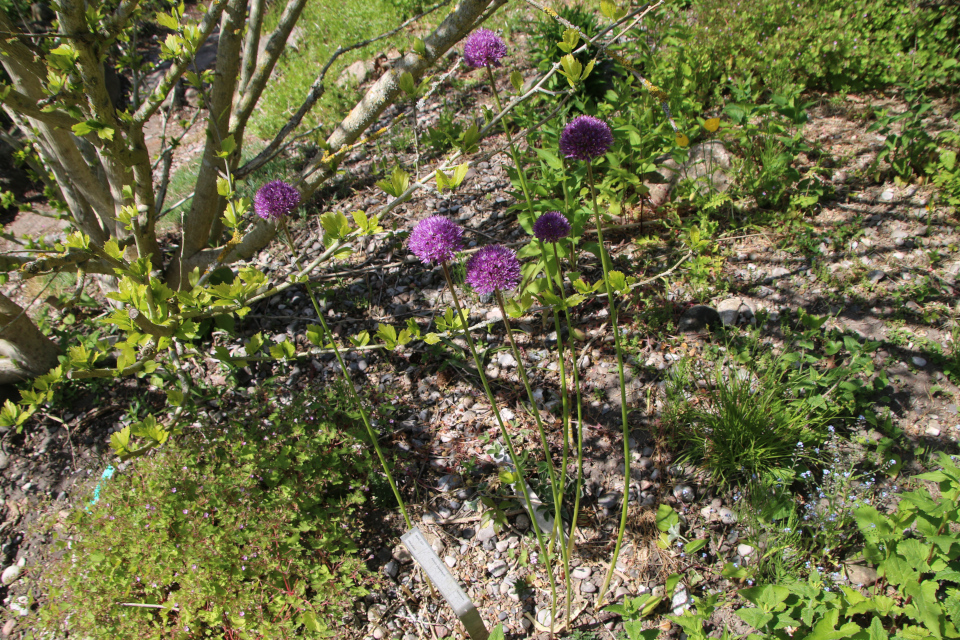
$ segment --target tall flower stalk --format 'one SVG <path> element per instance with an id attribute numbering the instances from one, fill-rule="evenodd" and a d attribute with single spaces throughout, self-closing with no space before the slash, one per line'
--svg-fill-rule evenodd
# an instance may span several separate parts
<path id="1" fill-rule="evenodd" d="M 265 185 L 259 189 L 254 198 L 254 210 L 261 218 L 278 221 L 284 237 L 298 270 L 303 271 L 296 247 L 292 240 L 286 218 L 300 205 L 300 194 L 294 187 L 282 181 L 274 181 Z M 306 290 L 322 327 L 322 340 L 331 344 L 355 410 L 360 414 L 369 436 L 395 497 L 408 529 L 413 527 L 404 503 L 379 444 L 367 412 L 363 406 L 335 340 L 325 321 L 323 313 L 310 284 L 306 283 Z"/>
<path id="2" fill-rule="evenodd" d="M 559 145 L 564 157 L 585 161 L 593 208 L 605 288 L 616 350 L 620 391 L 622 430 L 624 453 L 624 490 L 619 528 L 611 562 L 596 601 L 598 607 L 606 595 L 616 564 L 624 535 L 629 504 L 630 460 L 629 453 L 629 430 L 622 348 L 618 320 L 618 310 L 609 276 L 610 268 L 610 259 L 605 247 L 602 229 L 602 219 L 597 201 L 592 161 L 605 154 L 613 143 L 613 134 L 608 124 L 602 120 L 588 115 L 581 115 L 571 121 L 562 131 Z"/>
<path id="3" fill-rule="evenodd" d="M 515 469 L 516 483 L 522 493 L 549 579 L 552 605 L 551 631 L 554 625 L 557 596 L 556 583 L 551 566 L 552 555 L 540 529 L 527 485 L 524 479 L 524 470 L 483 368 L 482 360 L 479 356 L 447 264 L 462 247 L 462 228 L 442 216 L 433 216 L 420 222 L 411 234 L 408 245 L 411 251 L 426 264 L 439 263 L 443 272 L 460 322 L 484 390 L 504 439 L 510 459 Z M 500 246 L 508 255 L 491 247 L 485 247 L 488 251 L 479 262 L 472 261 L 473 269 L 468 268 L 468 282 L 480 291 L 490 293 L 515 288 L 520 282 L 520 265 L 513 253 Z M 481 255 L 482 249 L 474 258 Z"/>

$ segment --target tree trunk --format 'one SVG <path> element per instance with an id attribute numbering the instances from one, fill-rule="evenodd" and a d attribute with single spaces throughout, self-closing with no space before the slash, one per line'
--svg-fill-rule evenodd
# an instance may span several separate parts
<path id="1" fill-rule="evenodd" d="M 33 378 L 44 374 L 59 364 L 58 357 L 60 350 L 56 344 L 44 336 L 21 307 L 0 293 L 0 384 L 7 384 Z"/>

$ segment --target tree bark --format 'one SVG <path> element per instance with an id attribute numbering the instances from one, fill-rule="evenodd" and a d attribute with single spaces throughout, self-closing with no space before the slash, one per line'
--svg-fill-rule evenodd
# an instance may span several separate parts
<path id="1" fill-rule="evenodd" d="M 41 333 L 21 307 L 0 293 L 0 384 L 7 384 L 42 375 L 58 365 L 58 356 L 60 351 L 57 345 Z"/>

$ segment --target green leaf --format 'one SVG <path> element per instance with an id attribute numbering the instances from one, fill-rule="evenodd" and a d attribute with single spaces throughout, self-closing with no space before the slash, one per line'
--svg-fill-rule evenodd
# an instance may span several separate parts
<path id="1" fill-rule="evenodd" d="M 488 640 L 504 640 L 505 638 L 504 631 L 502 623 L 498 623 L 494 628 L 488 636 Z"/>
<path id="2" fill-rule="evenodd" d="M 736 611 L 737 616 L 741 618 L 746 623 L 752 627 L 759 630 L 763 630 L 767 623 L 773 619 L 773 614 L 762 610 L 758 608 L 742 608 Z"/>
<path id="3" fill-rule="evenodd" d="M 217 177 L 217 191 L 219 195 L 226 198 L 232 196 L 232 189 L 230 183 L 228 179 L 224 177 Z"/>
<path id="4" fill-rule="evenodd" d="M 576 47 L 580 38 L 578 31 L 574 29 L 566 29 L 564 32 L 562 41 L 556 44 L 565 53 L 570 54 Z"/>
<path id="5" fill-rule="evenodd" d="M 413 50 L 419 55 L 423 57 L 427 57 L 427 52 L 424 41 L 420 38 L 415 38 L 413 44 Z"/>
<path id="6" fill-rule="evenodd" d="M 659 530 L 666 533 L 672 526 L 679 523 L 679 516 L 675 510 L 668 504 L 661 504 L 658 509 L 656 516 L 656 524 Z"/>
<path id="7" fill-rule="evenodd" d="M 179 20 L 174 16 L 162 12 L 158 12 L 155 17 L 156 21 L 162 26 L 173 31 L 178 31 L 180 26 Z"/>
<path id="8" fill-rule="evenodd" d="M 522 74 L 518 70 L 513 70 L 510 76 L 510 81 L 512 85 L 516 92 L 520 93 L 523 86 L 523 78 Z"/>
<path id="9" fill-rule="evenodd" d="M 226 157 L 230 155 L 236 148 L 236 144 L 233 133 L 222 140 L 221 151 L 218 155 L 220 157 Z"/>
<path id="10" fill-rule="evenodd" d="M 177 389 L 169 389 L 167 392 L 168 403 L 173 406 L 178 407 L 182 405 L 184 398 L 183 392 Z"/>
<path id="11" fill-rule="evenodd" d="M 408 96 L 415 97 L 416 93 L 416 84 L 412 75 L 409 71 L 405 71 L 400 77 L 398 81 L 399 86 Z"/>

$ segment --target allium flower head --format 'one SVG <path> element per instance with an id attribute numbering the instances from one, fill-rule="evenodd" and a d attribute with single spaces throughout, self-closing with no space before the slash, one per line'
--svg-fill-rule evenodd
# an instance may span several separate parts
<path id="1" fill-rule="evenodd" d="M 497 67 L 501 66 L 500 60 L 506 53 L 506 46 L 503 40 L 491 30 L 481 28 L 469 35 L 464 45 L 464 58 L 468 65 L 475 68 L 491 66 Z"/>
<path id="2" fill-rule="evenodd" d="M 277 220 L 291 213 L 300 205 L 301 197 L 297 189 L 283 181 L 278 180 L 264 184 L 256 193 L 254 199 L 254 207 L 257 214 L 262 218 L 268 220 Z"/>
<path id="3" fill-rule="evenodd" d="M 434 263 L 443 263 L 452 260 L 456 252 L 462 249 L 462 228 L 448 219 L 441 216 L 432 216 L 421 221 L 415 228 L 409 238 L 408 247 L 420 260 L 427 264 Z"/>
<path id="4" fill-rule="evenodd" d="M 565 216 L 559 212 L 555 211 L 551 211 L 543 214 L 536 220 L 533 226 L 533 230 L 535 237 L 544 242 L 557 242 L 569 235 L 571 228 L 570 224 Z"/>
<path id="5" fill-rule="evenodd" d="M 521 277 L 521 269 L 519 261 L 513 251 L 501 245 L 488 245 L 481 249 L 471 257 L 467 264 L 466 282 L 476 291 L 481 294 L 490 294 L 498 290 L 506 290 L 513 289 L 519 284 Z"/>
<path id="6" fill-rule="evenodd" d="M 608 124 L 602 120 L 588 115 L 582 115 L 575 118 L 566 125 L 561 134 L 559 146 L 561 151 L 565 157 L 581 160 L 590 160 L 604 154 L 611 146 L 613 142 L 613 134 Z"/>

